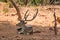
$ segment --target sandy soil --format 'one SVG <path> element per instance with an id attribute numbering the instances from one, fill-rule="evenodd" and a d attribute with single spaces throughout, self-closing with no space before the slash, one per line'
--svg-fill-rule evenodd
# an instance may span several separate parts
<path id="1" fill-rule="evenodd" d="M 46 6 L 32 7 L 22 7 L 20 8 L 21 10 L 20 9 L 21 13 L 23 19 L 24 13 L 25 13 L 28 8 L 29 10 L 28 14 L 29 13 L 30 13 L 28 19 L 33 18 L 31 17 L 35 14 L 33 13 L 36 13 L 36 10 L 34 9 L 38 8 L 39 11 L 37 16 L 34 20 L 29 22 L 28 20 L 27 26 L 28 25 L 32 25 L 33 27 L 33 31 L 34 31 L 33 35 L 26 35 L 18 34 L 17 32 L 17 28 L 19 28 L 19 27 L 15 25 L 19 22 L 17 19 L 17 15 L 12 16 L 12 14 L 16 14 L 16 10 L 13 8 L 8 8 L 8 6 L 4 3 L 2 3 L 4 4 L 0 3 L 0 9 L 1 7 L 0 14 L 0 40 L 60 40 L 60 21 L 59 23 L 60 19 L 60 6 L 57 5 L 53 6 L 54 7 L 59 9 L 56 9 L 55 13 L 56 12 L 57 19 L 58 17 L 57 21 L 58 35 L 55 35 L 54 32 L 54 28 L 53 30 L 54 23 L 53 10 L 48 8 L 52 8 L 53 7 L 51 6 Z M 7 9 L 10 11 L 5 14 L 3 11 L 4 7 L 7 7 Z M 51 27 L 53 29 L 48 29 Z M 8 15 L 8 16 L 7 17 L 7 15 Z"/>

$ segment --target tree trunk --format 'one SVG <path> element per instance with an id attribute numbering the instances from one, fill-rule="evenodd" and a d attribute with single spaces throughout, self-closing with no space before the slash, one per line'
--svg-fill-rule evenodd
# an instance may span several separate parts
<path id="1" fill-rule="evenodd" d="M 15 8 L 17 12 L 18 18 L 18 20 L 21 20 L 21 16 L 20 11 L 18 7 L 14 1 L 12 0 L 10 0 L 13 5 Z"/>

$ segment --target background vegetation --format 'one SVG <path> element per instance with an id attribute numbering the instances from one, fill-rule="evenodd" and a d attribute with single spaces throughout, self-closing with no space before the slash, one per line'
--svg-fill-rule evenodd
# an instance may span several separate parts
<path id="1" fill-rule="evenodd" d="M 32 6 L 36 5 L 34 6 L 44 5 L 48 5 L 51 4 L 49 5 L 53 4 L 55 4 L 53 3 L 58 1 L 60 4 L 60 0 L 14 0 L 16 3 L 22 6 Z M 0 0 L 0 2 L 5 2 L 9 4 L 9 7 L 12 7 L 12 5 L 10 1 L 8 0 Z"/>

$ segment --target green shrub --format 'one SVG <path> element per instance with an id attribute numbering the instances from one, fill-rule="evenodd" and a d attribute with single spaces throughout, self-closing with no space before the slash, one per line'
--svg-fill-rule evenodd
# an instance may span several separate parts
<path id="1" fill-rule="evenodd" d="M 37 5 L 35 6 L 40 5 L 41 1 L 42 0 L 31 0 L 30 6 L 31 5 Z"/>
<path id="2" fill-rule="evenodd" d="M 5 0 L 0 0 L 1 2 L 5 2 Z"/>
<path id="3" fill-rule="evenodd" d="M 7 8 L 4 8 L 3 11 L 5 14 L 9 11 L 8 10 Z"/>

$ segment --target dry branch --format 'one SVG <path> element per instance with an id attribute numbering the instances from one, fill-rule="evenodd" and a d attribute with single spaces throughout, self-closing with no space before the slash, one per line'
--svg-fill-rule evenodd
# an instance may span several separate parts
<path id="1" fill-rule="evenodd" d="M 56 16 L 54 11 L 54 22 L 55 20 L 54 26 L 54 30 L 56 36 L 57 34 L 57 27 Z M 55 12 L 55 9 L 54 10 Z"/>

